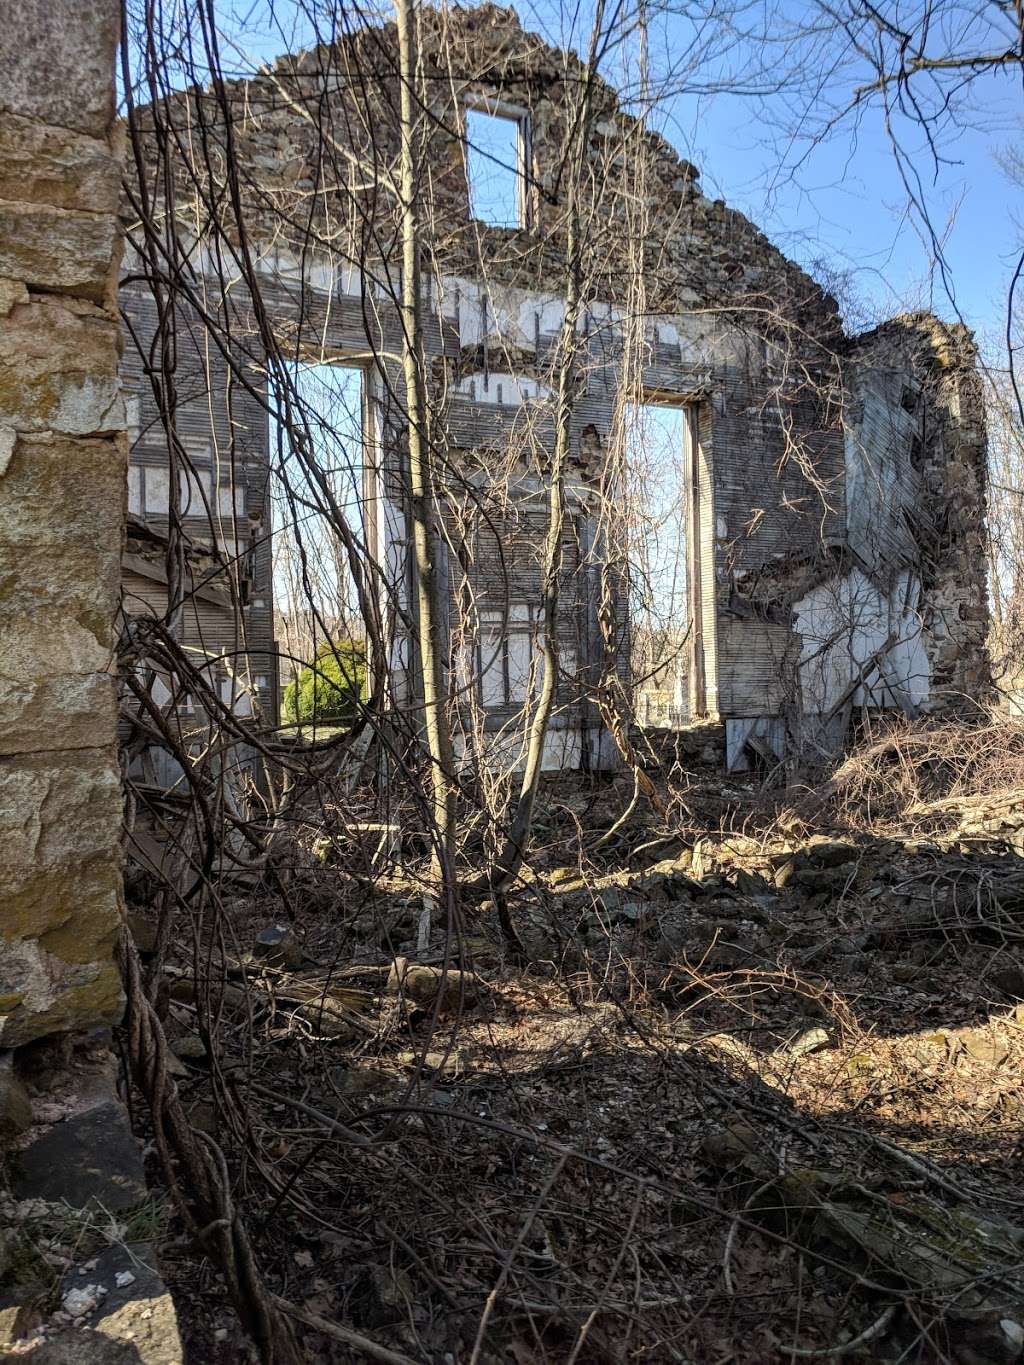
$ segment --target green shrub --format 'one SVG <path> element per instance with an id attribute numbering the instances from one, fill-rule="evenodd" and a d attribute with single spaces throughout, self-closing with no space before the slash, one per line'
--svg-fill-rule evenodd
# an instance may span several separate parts
<path id="1" fill-rule="evenodd" d="M 315 660 L 301 671 L 297 679 L 285 688 L 282 701 L 283 723 L 292 725 L 325 724 L 350 725 L 356 717 L 359 701 L 366 698 L 366 654 L 363 642 L 346 637 L 332 643 L 328 642 L 318 650 Z"/>

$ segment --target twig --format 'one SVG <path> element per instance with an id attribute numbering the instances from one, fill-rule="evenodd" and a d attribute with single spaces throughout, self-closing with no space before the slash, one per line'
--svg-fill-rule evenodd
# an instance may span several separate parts
<path id="1" fill-rule="evenodd" d="M 383 1362 L 387 1365 L 419 1365 L 411 1357 L 381 1345 L 354 1331 L 292 1304 L 283 1298 L 273 1296 L 272 1301 L 280 1312 L 323 1334 L 360 1350 L 366 1357 Z"/>
<path id="2" fill-rule="evenodd" d="M 837 1346 L 833 1345 L 823 1348 L 804 1348 L 793 1346 L 786 1348 L 788 1354 L 802 1358 L 820 1358 L 846 1355 L 873 1340 L 886 1330 L 897 1310 L 898 1305 L 892 1303 L 872 1324 L 850 1341 Z"/>
<path id="3" fill-rule="evenodd" d="M 274 1091 L 254 1081 L 246 1080 L 246 1086 L 266 1098 L 301 1111 L 327 1128 L 329 1132 L 338 1135 L 345 1141 L 354 1145 L 365 1147 L 375 1145 L 372 1139 L 360 1134 L 323 1112 L 284 1092 Z"/>
<path id="4" fill-rule="evenodd" d="M 730 1296 L 734 1296 L 735 1291 L 731 1268 L 731 1258 L 736 1236 L 741 1220 L 753 1204 L 760 1196 L 777 1183 L 778 1175 L 773 1175 L 754 1191 L 745 1202 L 741 1213 L 732 1220 L 727 1237 L 723 1255 L 723 1278 L 726 1290 Z"/>
<path id="5" fill-rule="evenodd" d="M 963 1202 L 976 1203 L 982 1196 L 974 1195 L 947 1177 L 943 1176 L 927 1163 L 906 1152 L 869 1131 L 849 1128 L 841 1130 L 861 1137 L 865 1136 L 890 1155 L 900 1161 L 917 1174 Z M 985 1195 L 984 1199 L 1014 1207 L 1024 1207 L 1024 1202 L 1004 1198 L 994 1195 Z"/>
<path id="6" fill-rule="evenodd" d="M 568 1153 L 563 1153 L 555 1164 L 548 1178 L 538 1194 L 515 1240 L 504 1259 L 497 1281 L 488 1296 L 481 1316 L 468 1365 L 477 1365 L 484 1340 L 487 1324 L 506 1281 L 514 1258 L 524 1241 L 543 1203 L 562 1171 L 568 1159 Z"/>

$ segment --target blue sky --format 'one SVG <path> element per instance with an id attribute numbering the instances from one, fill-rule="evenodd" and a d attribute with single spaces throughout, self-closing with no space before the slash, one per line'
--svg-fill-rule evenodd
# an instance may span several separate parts
<path id="1" fill-rule="evenodd" d="M 942 251 L 949 266 L 953 300 L 934 264 L 933 249 L 907 211 L 907 197 L 880 117 L 869 114 L 854 137 L 845 128 L 816 148 L 795 171 L 779 170 L 776 140 L 754 119 L 748 101 L 721 94 L 706 99 L 678 97 L 666 119 L 665 134 L 700 167 L 704 192 L 727 201 L 751 217 L 785 252 L 807 266 L 824 257 L 841 270 L 851 271 L 854 290 L 885 315 L 909 305 L 929 307 L 949 318 L 958 309 L 964 320 L 981 332 L 1002 330 L 1009 278 L 1021 241 L 1020 223 L 1024 218 L 1024 192 L 1009 182 L 995 155 L 1015 141 L 1008 118 L 995 117 L 996 98 L 986 105 L 984 129 L 966 129 L 943 146 L 950 163 L 935 167 L 921 155 L 926 198 L 936 227 L 946 234 Z M 1007 78 L 985 79 L 986 95 L 1005 96 L 1010 87 Z"/>
<path id="2" fill-rule="evenodd" d="M 886 132 L 883 110 L 868 103 L 857 118 L 841 120 L 827 138 L 810 147 L 811 124 L 801 117 L 809 106 L 819 116 L 866 80 L 866 67 L 856 61 L 831 70 L 841 49 L 828 34 L 786 51 L 781 34 L 820 16 L 824 7 L 811 0 L 742 0 L 733 12 L 733 30 L 746 26 L 746 41 L 735 42 L 693 16 L 712 11 L 729 18 L 728 0 L 648 0 L 651 84 L 673 79 L 680 87 L 653 110 L 649 121 L 700 170 L 702 190 L 747 214 L 787 254 L 809 268 L 821 261 L 850 274 L 849 285 L 871 321 L 908 307 L 929 307 L 945 318 L 962 317 L 985 342 L 1003 333 L 1008 282 L 1024 239 L 1024 189 L 1008 180 L 997 155 L 1022 145 L 1024 102 L 1019 69 L 976 76 L 955 94 L 944 121 L 936 125 L 938 165 L 930 155 L 922 131 L 896 116 L 893 128 L 913 157 L 932 224 L 941 236 L 947 276 L 935 268 L 935 253 L 913 214 Z M 878 10 L 908 28 L 924 3 L 932 4 L 931 48 L 935 51 L 1002 51 L 1014 44 L 1014 31 L 985 3 L 969 8 L 965 0 L 879 0 Z M 580 48 L 589 17 L 586 4 L 558 11 L 549 0 L 522 0 L 520 13 L 557 40 Z M 717 83 L 750 86 L 752 70 L 770 79 L 775 67 L 786 74 L 782 89 L 770 95 L 693 91 Z M 628 58 L 618 80 L 635 81 L 635 68 Z M 836 11 L 854 9 L 837 0 Z M 614 62 L 604 73 L 615 80 Z"/>
<path id="3" fill-rule="evenodd" d="M 814 64 L 827 66 L 833 52 L 828 37 L 804 50 L 805 59 L 778 93 L 761 99 L 732 92 L 693 93 L 727 72 L 735 74 L 762 60 L 766 70 L 793 58 L 773 47 L 781 30 L 820 12 L 812 0 L 743 0 L 732 16 L 749 29 L 730 52 L 722 48 L 721 26 L 698 28 L 699 0 L 681 12 L 682 0 L 648 0 L 650 66 L 654 83 L 672 72 L 679 87 L 651 113 L 651 121 L 700 171 L 703 191 L 745 212 L 788 254 L 809 268 L 822 261 L 848 275 L 853 297 L 862 303 L 865 323 L 907 307 L 931 307 L 944 317 L 962 316 L 986 342 L 1002 332 L 1008 280 L 1024 222 L 1024 190 L 1010 183 L 996 159 L 998 152 L 1021 144 L 1024 98 L 1012 75 L 981 76 L 971 85 L 961 125 L 947 124 L 938 148 L 944 159 L 934 179 L 927 155 L 915 158 L 934 226 L 942 233 L 954 299 L 935 270 L 933 253 L 907 209 L 907 197 L 886 139 L 880 111 L 868 106 L 855 126 L 848 120 L 805 156 L 806 145 L 788 135 L 800 105 L 799 85 L 820 80 Z M 224 0 L 216 9 L 225 33 L 246 31 L 240 46 L 259 61 L 310 40 L 310 24 L 294 0 Z M 551 0 L 519 0 L 524 25 L 541 31 L 551 41 L 580 49 L 586 41 L 592 0 L 576 0 L 568 7 Z M 1003 39 L 964 6 L 936 0 L 936 13 L 955 39 L 976 50 Z M 635 42 L 610 55 L 603 73 L 617 85 L 635 78 Z M 851 86 L 861 72 L 844 72 L 829 88 L 825 74 L 820 77 L 824 97 Z M 884 11 L 902 18 L 923 0 L 882 0 Z M 242 70 L 248 64 L 224 48 L 224 68 Z M 919 131 L 909 130 L 909 145 L 924 147 Z M 763 52 L 757 52 L 757 23 L 763 25 Z M 324 0 L 311 0 L 321 16 L 330 8 Z M 347 23 L 357 23 L 355 11 L 346 10 Z"/>

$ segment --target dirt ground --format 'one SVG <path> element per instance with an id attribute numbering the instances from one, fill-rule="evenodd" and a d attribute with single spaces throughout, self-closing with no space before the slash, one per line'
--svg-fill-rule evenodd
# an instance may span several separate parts
<path id="1" fill-rule="evenodd" d="M 509 906 L 524 954 L 507 945 L 490 904 L 448 924 L 405 866 L 368 877 L 338 838 L 324 856 L 323 826 L 306 831 L 269 885 L 226 895 L 216 927 L 200 922 L 169 957 L 163 1010 L 180 1091 L 194 1127 L 214 1137 L 230 1165 L 233 1195 L 275 1293 L 414 1361 L 530 1365 L 534 1362 L 787 1362 L 810 1358 L 971 1364 L 1024 1359 L 1024 867 L 1019 784 L 980 771 L 1005 742 L 950 768 L 942 751 L 869 753 L 815 788 L 783 789 L 704 774 L 665 777 L 668 820 L 642 804 L 598 847 L 629 803 L 631 783 L 557 780 L 546 789 L 539 850 Z M 249 1351 L 216 1272 L 174 1219 L 162 1256 L 194 1362 L 244 1361 Z M 367 1352 L 308 1331 L 302 1345 L 309 1362 L 369 1360 Z M 278 925 L 269 955 L 253 956 L 258 933 Z"/>

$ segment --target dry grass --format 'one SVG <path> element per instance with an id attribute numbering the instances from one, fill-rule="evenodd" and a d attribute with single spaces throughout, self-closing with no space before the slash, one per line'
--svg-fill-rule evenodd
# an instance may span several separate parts
<path id="1" fill-rule="evenodd" d="M 975 721 L 929 719 L 910 722 L 898 717 L 874 721 L 862 742 L 839 767 L 820 794 L 828 798 L 828 819 L 846 829 L 907 836 L 912 829 L 922 834 L 953 829 L 977 805 L 997 806 L 1004 801 L 1019 799 L 1024 789 L 1024 718 L 982 712 Z"/>

